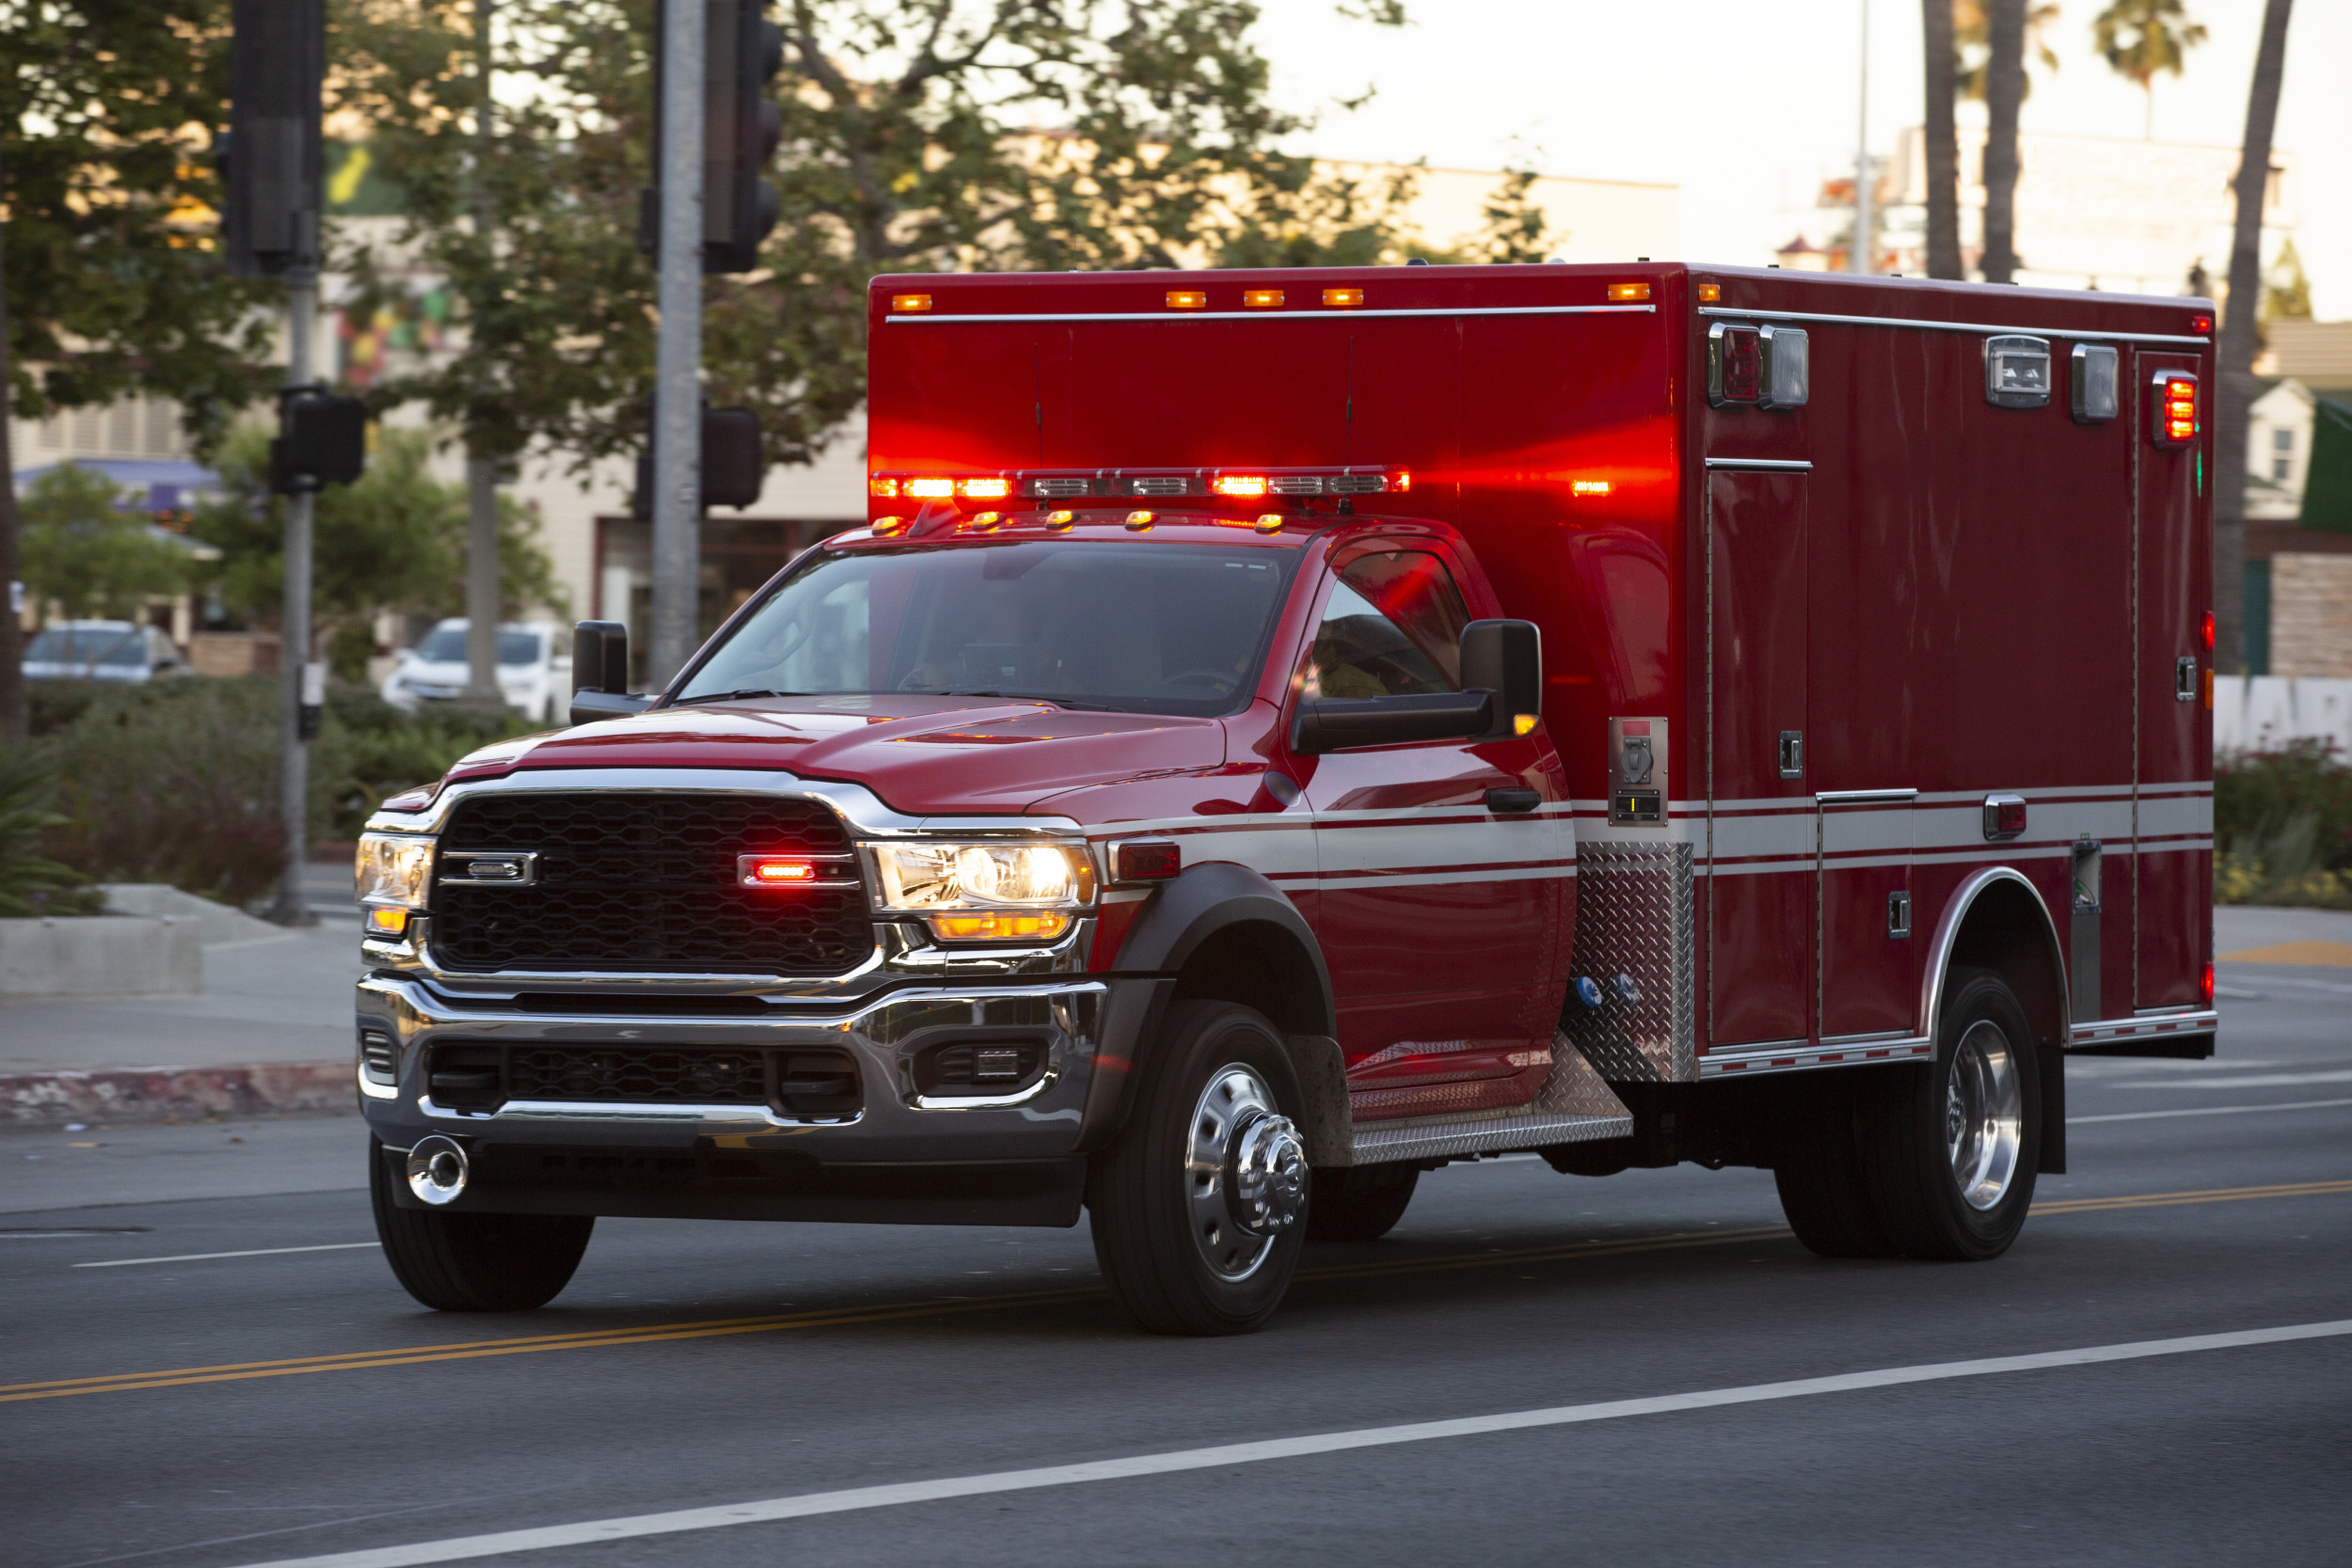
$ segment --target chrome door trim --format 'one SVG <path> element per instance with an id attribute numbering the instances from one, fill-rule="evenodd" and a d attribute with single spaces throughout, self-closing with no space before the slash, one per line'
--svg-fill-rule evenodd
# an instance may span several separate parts
<path id="1" fill-rule="evenodd" d="M 1704 459 L 1705 468 L 1709 471 L 1810 472 L 1814 467 L 1810 461 L 1740 457 L 1709 457 Z"/>
<path id="2" fill-rule="evenodd" d="M 2157 1015 L 2075 1022 L 2070 1029 L 2068 1045 L 2093 1044 L 2169 1034 L 2199 1034 L 2217 1029 L 2217 1008 L 2186 1008 Z"/>
<path id="3" fill-rule="evenodd" d="M 1699 1076 L 1702 1081 L 1734 1075 L 1744 1078 L 1781 1072 L 1836 1067 L 1911 1062 L 1932 1057 L 1934 1047 L 1931 1037 L 1899 1034 L 1833 1037 L 1818 1044 L 1804 1040 L 1715 1053 L 1699 1059 Z"/>
<path id="4" fill-rule="evenodd" d="M 2073 341 L 2206 346 L 2214 340 L 2205 336 L 2075 329 L 2041 325 L 2018 325 L 1803 311 L 1739 309 L 1720 306 L 1701 306 L 1696 312 L 1705 317 L 1740 317 L 1856 325 L 1894 327 L 1974 334 L 2042 335 Z"/>

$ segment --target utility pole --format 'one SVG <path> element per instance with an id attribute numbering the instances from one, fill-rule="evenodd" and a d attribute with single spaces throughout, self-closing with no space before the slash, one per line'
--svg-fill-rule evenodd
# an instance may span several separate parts
<path id="1" fill-rule="evenodd" d="M 505 706 L 498 680 L 497 651 L 501 605 L 499 549 L 498 464 L 483 449 L 483 437 L 477 430 L 469 430 L 466 471 L 469 515 L 466 578 L 468 675 L 464 703 L 496 716 Z M 474 0 L 480 99 L 476 110 L 471 199 L 477 243 L 490 245 L 494 215 L 486 171 L 493 147 L 492 40 L 495 0 Z M 485 301 L 477 301 L 472 313 L 478 331 Z M 473 388 L 477 403 L 491 395 L 488 385 Z"/>
<path id="2" fill-rule="evenodd" d="M 653 460 L 653 594 L 648 686 L 659 690 L 683 667 L 698 642 L 701 391 L 699 382 L 704 243 L 706 101 L 707 8 L 703 0 L 672 0 L 662 7 L 660 103 L 662 130 L 659 146 L 658 327 Z"/>
<path id="3" fill-rule="evenodd" d="M 1871 162 L 1868 146 L 1869 0 L 1860 0 L 1860 60 L 1858 129 L 1855 171 L 1855 203 L 1854 234 L 1850 255 L 1850 270 L 1856 275 L 1873 274 Z"/>
<path id="4" fill-rule="evenodd" d="M 324 699 L 326 666 L 310 660 L 315 487 L 304 486 L 287 497 L 280 660 L 285 678 L 281 708 L 281 808 L 286 863 L 271 918 L 283 926 L 315 926 L 302 881 L 307 854 L 308 749 Z M 312 377 L 312 341 L 317 310 L 317 271 L 314 260 L 297 265 L 288 273 L 289 343 L 288 389 L 310 387 Z"/>

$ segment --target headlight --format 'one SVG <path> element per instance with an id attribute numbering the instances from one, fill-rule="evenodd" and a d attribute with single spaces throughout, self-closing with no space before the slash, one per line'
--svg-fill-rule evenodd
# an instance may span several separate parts
<path id="1" fill-rule="evenodd" d="M 882 909 L 928 915 L 934 933 L 948 941 L 1051 941 L 1067 929 L 1071 912 L 1092 904 L 1095 871 L 1084 847 L 1057 844 L 992 842 L 958 843 L 931 842 L 866 844 Z"/>
<path id="2" fill-rule="evenodd" d="M 405 933 L 409 913 L 425 908 L 435 846 L 432 838 L 414 834 L 364 833 L 358 842 L 355 866 L 355 895 L 364 908 L 365 927 L 369 935 L 397 938 Z"/>

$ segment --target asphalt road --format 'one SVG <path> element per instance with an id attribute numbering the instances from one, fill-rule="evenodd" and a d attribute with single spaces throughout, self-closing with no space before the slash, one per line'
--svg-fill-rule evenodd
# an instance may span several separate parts
<path id="1" fill-rule="evenodd" d="M 1683 1169 L 1583 1180 L 1523 1159 L 1451 1167 L 1427 1179 L 1402 1227 L 1380 1244 L 1319 1248 L 1272 1328 L 1241 1340 L 1174 1342 L 1132 1333 L 1100 1291 L 1086 1233 L 603 1222 L 574 1286 L 540 1314 L 468 1321 L 413 1307 L 371 1245 L 356 1120 L 257 1136 L 255 1173 L 179 1200 L 21 1212 L 26 1159 L 122 1158 L 103 1195 L 231 1150 L 229 1128 L 0 1137 L 0 1553 L 13 1568 L 125 1562 L 212 1568 L 534 1530 L 491 1561 L 519 1564 L 1628 1563 L 2344 1563 L 2352 1546 L 2352 969 L 2223 967 L 2224 1053 L 2211 1064 L 2077 1059 L 2070 1068 L 2074 1175 L 2044 1179 L 2035 1216 L 2008 1258 L 1984 1266 L 1820 1261 L 1786 1235 L 1767 1173 Z M 2160 1341 L 2317 1324 L 2320 1334 L 2220 1345 Z M 477 1549 L 446 1546 L 369 1562 L 444 1561 Z M 575 1525 L 711 1509 L 648 1528 Z"/>

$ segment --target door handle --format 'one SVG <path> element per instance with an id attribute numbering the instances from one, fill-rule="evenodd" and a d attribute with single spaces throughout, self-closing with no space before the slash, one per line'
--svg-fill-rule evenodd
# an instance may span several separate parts
<path id="1" fill-rule="evenodd" d="M 1488 811 L 1500 814 L 1515 814 L 1534 811 L 1541 804 L 1540 792 L 1530 787 L 1491 787 L 1486 793 L 1485 800 Z"/>

